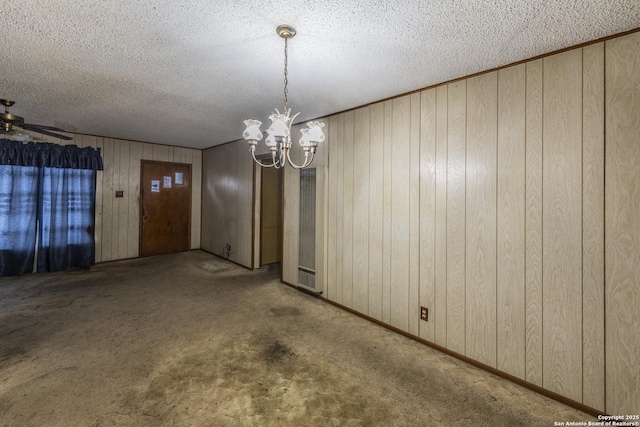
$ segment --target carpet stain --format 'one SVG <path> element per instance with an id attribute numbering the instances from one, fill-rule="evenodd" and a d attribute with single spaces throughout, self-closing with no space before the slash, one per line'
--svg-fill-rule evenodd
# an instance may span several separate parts
<path id="1" fill-rule="evenodd" d="M 288 347 L 277 340 L 267 345 L 265 349 L 264 354 L 265 359 L 268 363 L 287 362 L 294 357 L 295 357 L 295 353 Z"/>
<path id="2" fill-rule="evenodd" d="M 197 265 L 207 272 L 214 274 L 218 274 L 226 271 L 231 269 L 230 264 L 217 260 L 210 260 L 212 261 L 203 262 Z"/>
<path id="3" fill-rule="evenodd" d="M 213 426 L 237 425 L 240 419 L 243 426 L 280 426 L 325 425 L 371 426 L 380 425 L 377 421 L 387 419 L 391 411 L 390 402 L 372 399 L 367 389 L 342 372 L 334 370 L 331 366 L 318 364 L 278 338 L 248 335 L 238 340 L 225 342 L 210 351 L 205 351 L 201 348 L 185 349 L 182 358 L 167 361 L 161 369 L 151 374 L 148 384 L 139 386 L 139 397 L 128 403 L 132 407 L 141 407 L 144 414 L 161 419 L 166 423 L 180 425 L 188 424 L 190 413 L 205 413 Z"/>

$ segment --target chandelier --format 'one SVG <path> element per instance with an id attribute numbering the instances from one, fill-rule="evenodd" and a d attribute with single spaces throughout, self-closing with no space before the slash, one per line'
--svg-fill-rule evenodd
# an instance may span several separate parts
<path id="1" fill-rule="evenodd" d="M 263 167 L 274 167 L 278 169 L 284 167 L 286 161 L 297 170 L 307 167 L 313 160 L 318 144 L 326 139 L 323 131 L 324 123 L 317 121 L 307 122 L 307 127 L 300 130 L 302 135 L 299 142 L 304 152 L 304 160 L 302 165 L 297 165 L 290 159 L 291 139 L 291 125 L 300 112 L 291 117 L 291 109 L 287 107 L 288 95 L 288 61 L 287 40 L 296 36 L 296 30 L 290 25 L 279 25 L 276 30 L 277 34 L 284 39 L 284 109 L 282 113 L 276 108 L 274 113 L 269 116 L 271 124 L 267 130 L 267 136 L 264 143 L 270 150 L 272 159 L 270 164 L 263 163 L 256 158 L 255 153 L 256 146 L 263 136 L 260 128 L 262 121 L 250 119 L 244 121 L 246 128 L 243 133 L 243 138 L 248 142 L 253 159 L 257 164 Z"/>

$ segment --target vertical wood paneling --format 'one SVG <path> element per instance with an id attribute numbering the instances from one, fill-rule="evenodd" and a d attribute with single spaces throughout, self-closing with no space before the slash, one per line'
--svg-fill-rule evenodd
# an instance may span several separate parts
<path id="1" fill-rule="evenodd" d="M 605 407 L 604 386 L 605 371 L 604 358 L 605 341 L 604 334 L 604 159 L 604 43 L 599 43 L 583 48 L 583 202 L 583 403 L 591 407 L 604 411 Z"/>
<path id="2" fill-rule="evenodd" d="M 582 49 L 578 49 L 544 58 L 543 93 L 543 310 L 543 386 L 548 389 L 578 401 L 582 399 L 582 163 Z"/>
<path id="3" fill-rule="evenodd" d="M 419 336 L 420 308 L 419 282 L 420 266 L 420 149 L 421 112 L 420 93 L 411 94 L 410 103 L 411 112 L 410 121 L 410 172 L 408 188 L 409 188 L 409 303 L 409 332 L 414 335 Z"/>
<path id="4" fill-rule="evenodd" d="M 174 156 L 173 161 L 177 163 L 185 163 L 186 148 L 182 147 L 174 147 Z"/>
<path id="5" fill-rule="evenodd" d="M 337 301 L 336 277 L 337 257 L 337 242 L 338 238 L 337 229 L 337 191 L 338 181 L 337 172 L 339 168 L 337 161 L 337 157 L 338 149 L 337 145 L 338 133 L 338 115 L 332 115 L 329 120 L 328 145 L 329 143 L 329 164 L 328 219 L 328 234 L 327 239 L 328 243 L 327 252 L 327 285 L 325 289 L 326 297 L 331 300 Z"/>
<path id="6" fill-rule="evenodd" d="M 243 265 L 247 266 L 251 266 L 251 246 L 252 232 L 251 228 L 252 220 L 252 210 L 247 208 L 252 206 L 253 198 L 253 184 L 252 180 L 253 176 L 252 169 L 254 163 L 250 156 L 246 153 L 247 149 L 240 144 L 237 144 L 235 154 L 238 158 L 238 168 L 237 172 L 243 179 L 238 183 L 237 196 L 239 200 L 237 207 L 238 227 L 236 249 L 238 252 L 238 262 Z M 297 275 L 297 262 L 294 269 Z M 297 237 L 299 233 L 295 233 Z"/>
<path id="7" fill-rule="evenodd" d="M 383 275 L 382 271 L 383 249 L 383 220 L 384 176 L 383 168 L 384 160 L 383 156 L 384 114 L 384 103 L 378 103 L 371 106 L 370 117 L 369 172 L 369 280 L 369 316 L 382 321 L 383 293 L 382 286 Z"/>
<path id="8" fill-rule="evenodd" d="M 526 263 L 525 288 L 526 298 L 525 302 L 526 334 L 526 380 L 542 387 L 542 335 L 543 331 L 542 302 L 542 186 L 542 85 L 543 60 L 540 59 L 526 64 L 526 188 L 525 201 L 526 205 L 525 224 L 526 231 L 525 240 L 525 259 Z"/>
<path id="9" fill-rule="evenodd" d="M 448 145 L 448 86 L 444 85 L 436 89 L 436 161 L 436 171 L 435 182 L 436 186 L 435 235 L 435 286 L 434 295 L 435 303 L 433 317 L 435 332 L 435 343 L 447 347 L 447 341 L 447 185 Z"/>
<path id="10" fill-rule="evenodd" d="M 262 211 L 261 202 L 262 178 L 261 167 L 256 164 L 253 165 L 254 171 L 254 199 L 255 201 L 253 214 L 255 219 L 254 226 L 254 234 L 253 251 L 254 251 L 252 267 L 254 269 L 261 267 L 261 231 Z"/>
<path id="11" fill-rule="evenodd" d="M 84 135 L 80 134 L 75 135 L 66 133 L 66 135 L 72 138 L 74 138 L 70 141 L 65 141 L 65 145 L 75 145 L 80 148 L 85 147 L 84 142 Z"/>
<path id="12" fill-rule="evenodd" d="M 326 288 L 327 280 L 327 250 L 328 242 L 327 238 L 328 222 L 328 173 L 329 147 L 327 143 L 322 143 L 318 148 L 315 158 L 314 163 L 317 173 L 316 214 L 316 290 L 324 293 Z M 330 132 L 330 122 L 328 116 L 321 120 L 325 125 L 324 131 L 327 136 Z"/>
<path id="13" fill-rule="evenodd" d="M 124 259 L 128 257 L 128 243 L 129 221 L 130 217 L 129 212 L 129 194 L 125 197 L 117 198 L 118 214 L 118 247 L 116 257 L 118 259 Z M 120 150 L 120 157 L 119 184 L 117 190 L 123 190 L 129 186 L 130 182 L 130 172 L 129 168 L 130 162 L 130 141 L 124 140 L 119 140 Z"/>
<path id="14" fill-rule="evenodd" d="M 121 173 L 120 169 L 121 163 L 120 158 L 121 144 L 121 140 L 117 139 L 113 139 L 113 156 L 112 165 L 113 169 L 112 188 L 109 194 L 105 195 L 111 199 L 112 207 L 112 214 L 111 221 L 113 233 L 112 238 L 110 259 L 114 260 L 119 259 L 120 237 L 120 210 L 121 199 L 116 199 L 114 192 L 120 189 L 120 185 Z"/>
<path id="15" fill-rule="evenodd" d="M 112 249 L 113 233 L 113 200 L 114 188 L 113 184 L 114 172 L 114 146 L 112 138 L 105 138 L 102 152 L 104 169 L 103 173 L 102 202 L 102 213 L 102 261 L 108 261 L 113 259 Z"/>
<path id="16" fill-rule="evenodd" d="M 353 206 L 354 202 L 354 126 L 355 115 L 354 111 L 349 111 L 344 114 L 345 119 L 344 123 L 343 156 L 343 202 L 343 266 L 343 304 L 349 307 L 353 308 L 353 236 L 354 214 Z"/>
<path id="17" fill-rule="evenodd" d="M 436 164 L 435 150 L 436 144 L 436 89 L 430 89 L 421 93 L 421 113 L 420 122 L 421 126 L 420 139 L 420 204 L 419 208 L 420 218 L 420 256 L 419 261 L 420 269 L 419 273 L 420 281 L 419 293 L 420 299 L 420 305 L 429 309 L 432 317 L 426 322 L 420 322 L 419 337 L 434 342 L 435 338 L 434 320 L 433 316 L 435 304 L 435 246 L 436 174 L 435 168 Z"/>
<path id="18" fill-rule="evenodd" d="M 174 160 L 170 159 L 169 152 L 171 148 L 171 147 L 163 145 L 158 145 L 157 148 L 157 158 L 153 160 L 155 160 L 169 162 Z"/>
<path id="19" fill-rule="evenodd" d="M 448 85 L 448 147 L 447 186 L 447 322 L 447 347 L 452 350 L 461 354 L 465 354 L 465 236 L 465 184 L 466 124 L 466 81 L 460 81 Z"/>
<path id="20" fill-rule="evenodd" d="M 237 212 L 239 201 L 237 197 L 236 190 L 237 181 L 235 175 L 238 159 L 234 156 L 235 150 L 234 144 L 228 144 L 225 148 L 225 153 L 222 157 L 228 160 L 224 162 L 223 171 L 222 194 L 223 206 L 231 214 L 222 221 L 225 225 L 220 232 L 221 237 L 218 243 L 219 251 L 223 251 L 222 247 L 226 244 L 230 244 L 230 250 L 229 259 L 235 262 L 237 259 L 237 246 L 234 238 L 237 234 L 238 223 Z M 283 278 L 287 271 L 283 264 Z M 283 248 L 285 243 L 283 240 Z"/>
<path id="21" fill-rule="evenodd" d="M 284 281 L 296 285 L 299 283 L 298 272 L 299 246 L 299 222 L 300 200 L 300 172 L 292 168 L 288 167 L 283 169 L 284 191 L 284 208 L 283 213 L 284 217 L 283 226 L 283 261 L 282 268 Z"/>
<path id="22" fill-rule="evenodd" d="M 466 151 L 466 251 L 465 255 L 466 265 L 465 283 L 466 287 L 466 355 L 492 367 L 496 366 L 496 199 L 497 95 L 497 72 L 491 72 L 467 80 Z"/>
<path id="23" fill-rule="evenodd" d="M 235 262 L 239 262 L 240 255 L 238 241 L 238 232 L 240 225 L 240 219 L 238 218 L 239 206 L 241 203 L 241 194 L 240 183 L 238 179 L 240 168 L 239 166 L 241 161 L 239 156 L 241 144 L 229 144 L 228 151 L 228 159 L 232 159 L 232 162 L 227 162 L 226 169 L 226 192 L 226 206 L 233 214 L 229 219 L 229 226 L 226 227 L 224 235 L 225 237 L 224 241 L 231 243 L 231 255 L 228 257 Z M 286 266 L 283 262 L 283 275 Z M 297 224 L 297 217 L 294 223 Z M 297 251 L 295 255 L 297 261 Z"/>
<path id="24" fill-rule="evenodd" d="M 141 161 L 143 150 L 142 143 L 131 141 L 129 148 L 129 179 L 126 186 L 123 190 L 128 202 L 128 206 L 127 249 L 126 258 L 133 258 L 139 256 L 140 201 L 140 181 Z"/>
<path id="25" fill-rule="evenodd" d="M 191 177 L 190 181 L 191 187 L 191 192 L 190 215 L 190 233 L 189 240 L 190 244 L 189 249 L 193 249 L 193 244 L 194 228 L 193 207 L 194 199 L 197 198 L 199 199 L 200 197 L 195 185 L 194 178 L 193 156 L 192 154 L 193 150 L 186 149 L 183 163 L 191 165 Z M 199 228 L 199 224 L 197 227 Z"/>
<path id="26" fill-rule="evenodd" d="M 355 110 L 354 137 L 354 152 L 356 159 L 354 159 L 353 208 L 354 219 L 353 224 L 353 308 L 360 312 L 369 314 L 369 288 L 368 284 L 369 274 L 369 174 L 370 107 L 366 107 Z"/>
<path id="27" fill-rule="evenodd" d="M 344 249 L 343 245 L 344 225 L 344 211 L 343 213 L 344 201 L 343 197 L 344 193 L 344 133 L 345 113 L 338 115 L 337 127 L 338 131 L 338 137 L 336 142 L 337 160 L 336 164 L 338 169 L 337 178 L 337 190 L 336 188 L 337 202 L 336 210 L 338 216 L 337 220 L 336 257 L 336 302 L 343 304 L 343 259 Z"/>
<path id="28" fill-rule="evenodd" d="M 218 199 L 219 195 L 216 191 L 214 178 L 219 171 L 216 167 L 217 152 L 221 151 L 219 149 L 211 149 L 203 151 L 202 156 L 203 163 L 202 180 L 202 212 L 201 235 L 201 247 L 205 250 L 213 252 L 213 247 L 214 227 L 216 224 L 216 220 L 222 210 Z"/>
<path id="29" fill-rule="evenodd" d="M 410 119 L 411 105 L 409 95 L 393 100 L 392 168 L 391 183 L 392 187 L 391 196 L 391 307 L 390 325 L 408 332 L 409 268 L 410 249 L 409 244 L 410 222 L 409 212 L 410 158 Z"/>
<path id="30" fill-rule="evenodd" d="M 316 169 L 317 174 L 316 212 L 316 243 L 315 241 L 316 253 L 315 261 L 316 269 L 315 284 L 317 292 L 324 292 L 327 274 L 326 256 L 327 240 L 326 242 L 327 219 L 326 213 L 327 211 L 327 190 L 328 180 L 326 167 L 319 165 Z"/>
<path id="31" fill-rule="evenodd" d="M 283 197 L 284 201 L 283 224 L 283 261 L 282 265 L 284 282 L 298 284 L 299 280 L 299 274 L 298 270 L 299 260 L 299 240 L 300 202 L 300 171 L 292 168 L 285 168 L 284 172 L 284 188 Z M 299 147 L 295 143 L 291 152 L 291 158 L 295 164 L 301 164 L 303 156 Z M 299 135 L 300 124 L 292 126 L 292 135 Z"/>
<path id="32" fill-rule="evenodd" d="M 147 160 L 153 160 L 154 156 L 154 149 L 155 145 L 153 144 L 145 144 L 147 143 L 143 144 L 143 152 L 142 159 Z"/>
<path id="33" fill-rule="evenodd" d="M 202 150 L 191 150 L 192 156 L 191 163 L 192 161 L 192 223 L 191 225 L 192 229 L 191 248 L 196 249 L 201 247 L 201 212 L 202 190 Z"/>
<path id="34" fill-rule="evenodd" d="M 383 166 L 384 183 L 383 192 L 383 253 L 382 268 L 383 300 L 383 321 L 389 324 L 391 316 L 391 232 L 392 198 L 392 150 L 393 128 L 393 104 L 391 100 L 384 103 L 384 124 L 383 147 L 383 157 L 384 161 Z"/>
<path id="35" fill-rule="evenodd" d="M 525 380 L 526 336 L 525 299 L 525 175 L 526 163 L 525 150 L 526 112 L 525 108 L 526 92 L 526 66 L 523 64 L 498 71 L 498 104 L 497 229 L 497 368 Z"/>
<path id="36" fill-rule="evenodd" d="M 606 412 L 613 414 L 638 414 L 640 406 L 640 366 L 638 362 L 640 353 L 640 275 L 640 162 L 640 74 L 640 32 L 606 41 L 606 146 L 605 189 L 606 205 L 605 217 L 606 287 Z"/>
<path id="37" fill-rule="evenodd" d="M 336 275 L 335 298 L 328 286 L 326 295 L 370 316 L 564 396 L 610 413 L 634 413 L 639 401 L 640 373 L 637 362 L 640 295 L 640 225 L 637 213 L 640 209 L 639 131 L 640 83 L 639 32 L 628 36 L 580 48 L 355 110 L 355 131 L 346 113 L 331 117 L 328 204 L 328 276 Z M 417 321 L 420 305 L 430 308 L 429 322 Z M 368 167 L 355 162 L 365 150 Z M 359 288 L 364 279 L 369 286 Z"/>

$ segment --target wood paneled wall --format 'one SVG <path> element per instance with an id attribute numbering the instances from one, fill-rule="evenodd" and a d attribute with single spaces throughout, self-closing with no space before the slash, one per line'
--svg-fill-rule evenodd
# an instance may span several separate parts
<path id="1" fill-rule="evenodd" d="M 202 249 L 206 250 L 217 255 L 226 257 L 230 260 L 247 267 L 252 268 L 252 251 L 253 181 L 253 164 L 246 141 L 242 140 L 214 147 L 203 151 L 202 198 Z M 227 244 L 231 247 L 230 254 L 226 253 L 225 248 Z"/>
<path id="2" fill-rule="evenodd" d="M 54 140 L 55 143 L 100 148 L 105 169 L 97 173 L 96 211 L 95 215 L 96 223 L 95 235 L 96 241 L 96 262 L 100 262 L 139 257 L 140 197 L 140 182 L 141 160 L 151 160 L 191 164 L 192 168 L 191 245 L 192 249 L 200 248 L 202 157 L 201 150 L 132 141 L 79 134 L 68 134 L 74 138 L 70 141 Z M 29 133 L 34 141 L 42 141 L 42 135 L 35 133 Z M 115 198 L 115 191 L 124 191 L 124 198 Z M 47 142 L 53 140 L 46 137 Z"/>
<path id="3" fill-rule="evenodd" d="M 299 245 L 300 175 L 298 170 L 287 166 L 283 172 L 284 198 L 283 215 L 283 251 L 282 280 L 287 283 L 299 285 Z M 328 195 L 327 178 L 328 148 L 326 143 L 321 143 L 318 147 L 313 162 L 310 167 L 316 168 L 316 289 L 323 290 L 322 286 L 326 281 L 326 273 L 327 265 L 325 261 L 327 246 L 325 242 L 328 216 L 327 211 Z M 292 126 L 293 143 L 291 159 L 298 165 L 303 163 L 303 153 L 298 144 L 297 137 L 305 123 Z M 317 119 L 325 124 L 324 132 L 328 136 L 331 131 L 331 126 L 328 119 Z"/>
<path id="4" fill-rule="evenodd" d="M 640 158 L 640 32 L 608 41 L 605 45 L 606 61 L 606 120 L 605 207 L 606 289 L 604 306 L 606 323 L 606 372 L 607 410 L 612 413 L 637 414 L 640 407 Z M 589 289 L 590 308 L 601 308 L 601 303 L 593 300 L 594 291 Z M 589 174 L 602 174 L 600 169 L 590 168 Z M 595 242 L 601 236 L 592 236 Z"/>
<path id="5" fill-rule="evenodd" d="M 608 413 L 637 414 L 640 400 L 640 161 L 640 33 L 582 47 L 329 117 L 326 260 L 325 297 L 350 308 L 548 390 Z M 419 306 L 429 307 L 429 322 L 419 320 Z M 285 235 L 298 226 L 291 215 L 285 223 Z M 285 271 L 293 266 L 290 256 L 285 250 Z M 285 207 L 295 190 L 285 194 Z"/>

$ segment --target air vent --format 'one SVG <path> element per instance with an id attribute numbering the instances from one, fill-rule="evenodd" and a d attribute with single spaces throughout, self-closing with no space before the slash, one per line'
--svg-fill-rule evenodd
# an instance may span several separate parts
<path id="1" fill-rule="evenodd" d="M 299 284 L 303 285 L 312 289 L 316 288 L 315 280 L 316 256 L 316 171 L 314 167 L 300 170 L 300 188 L 299 255 Z"/>

